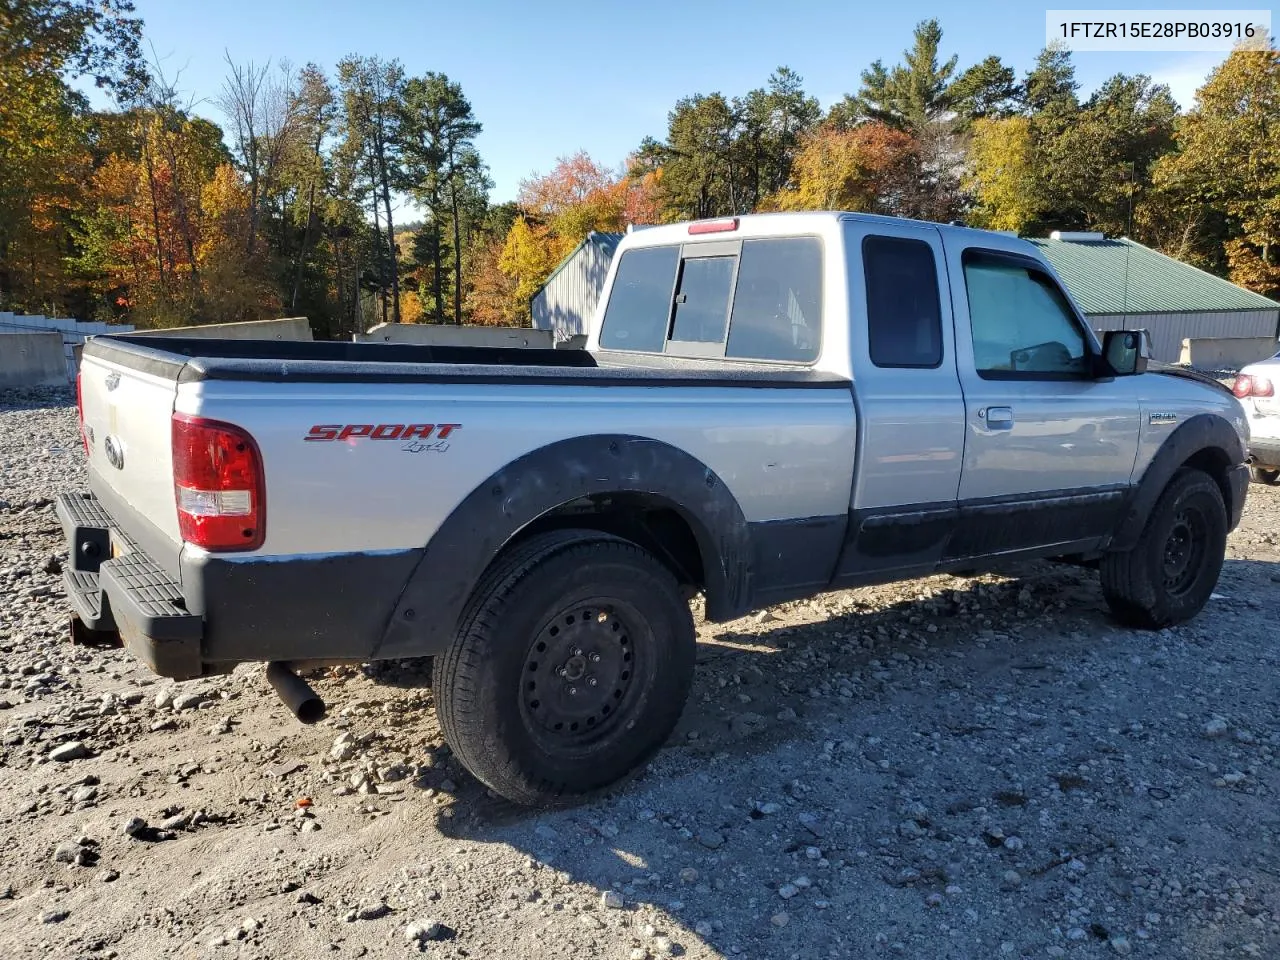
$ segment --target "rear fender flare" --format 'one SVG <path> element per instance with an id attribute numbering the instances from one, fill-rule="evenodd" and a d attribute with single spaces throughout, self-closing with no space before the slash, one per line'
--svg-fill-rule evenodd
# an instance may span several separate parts
<path id="1" fill-rule="evenodd" d="M 373 657 L 379 659 L 435 655 L 450 643 L 467 602 L 486 568 L 523 528 L 556 509 L 586 496 L 629 493 L 648 494 L 670 503 L 689 524 L 697 540 L 706 579 L 708 616 L 722 620 L 744 609 L 750 593 L 751 541 L 747 521 L 737 500 L 714 471 L 684 451 L 661 441 L 626 435 L 598 435 L 558 441 L 519 457 L 494 474 L 468 494 L 436 531 L 404 587 Z"/>
<path id="2" fill-rule="evenodd" d="M 1244 463 L 1245 453 L 1240 437 L 1228 421 L 1215 414 L 1198 414 L 1190 418 L 1174 430 L 1165 440 L 1148 466 L 1130 498 L 1127 510 L 1107 549 L 1118 551 L 1130 550 L 1135 547 L 1155 503 L 1178 469 L 1199 453 L 1209 450 L 1221 451 L 1229 466 Z M 1227 476 L 1214 476 L 1219 485 L 1228 484 Z M 1224 499 L 1229 500 L 1233 494 L 1228 485 L 1223 491 Z M 1230 502 L 1227 511 L 1232 512 Z"/>

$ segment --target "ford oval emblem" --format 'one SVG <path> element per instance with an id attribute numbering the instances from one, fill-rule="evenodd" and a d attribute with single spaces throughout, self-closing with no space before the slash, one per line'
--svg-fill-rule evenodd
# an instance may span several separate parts
<path id="1" fill-rule="evenodd" d="M 109 463 L 118 470 L 123 470 L 124 464 L 124 450 L 123 446 L 119 440 L 113 436 L 108 435 L 104 441 L 104 452 Z"/>

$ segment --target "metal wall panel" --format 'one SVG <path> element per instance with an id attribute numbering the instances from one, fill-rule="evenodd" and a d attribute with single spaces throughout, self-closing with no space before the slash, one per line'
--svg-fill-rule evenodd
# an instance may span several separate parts
<path id="1" fill-rule="evenodd" d="M 1143 314 L 1100 314 L 1087 316 L 1091 326 L 1097 331 L 1124 329 L 1147 329 L 1151 335 L 1154 359 L 1164 362 L 1177 363 L 1181 355 L 1182 341 L 1187 338 L 1230 338 L 1276 336 L 1280 331 L 1280 311 L 1272 310 L 1257 311 Z"/>
<path id="2" fill-rule="evenodd" d="M 606 278 L 613 251 L 604 249 L 596 243 L 586 243 L 532 301 L 532 321 L 535 329 L 552 330 L 555 341 L 563 340 L 575 335 L 586 333 Z"/>

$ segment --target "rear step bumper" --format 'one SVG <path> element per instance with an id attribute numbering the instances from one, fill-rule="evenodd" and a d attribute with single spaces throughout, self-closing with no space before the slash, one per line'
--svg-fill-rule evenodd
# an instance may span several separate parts
<path id="1" fill-rule="evenodd" d="M 1249 444 L 1249 456 L 1252 463 L 1265 468 L 1280 468 L 1280 439 L 1254 437 Z"/>
<path id="2" fill-rule="evenodd" d="M 178 679 L 200 677 L 203 618 L 188 611 L 179 585 L 163 572 L 139 546 L 121 533 L 92 494 L 70 493 L 59 496 L 55 510 L 67 537 L 69 561 L 62 577 L 72 608 L 90 631 L 118 631 L 126 647 L 157 675 Z"/>

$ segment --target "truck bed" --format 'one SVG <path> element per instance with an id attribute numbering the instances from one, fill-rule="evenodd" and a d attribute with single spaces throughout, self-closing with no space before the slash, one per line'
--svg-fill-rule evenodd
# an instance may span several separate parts
<path id="1" fill-rule="evenodd" d="M 374 343 L 258 341 L 193 338 L 156 338 L 121 335 L 91 339 L 85 353 L 149 374 L 182 382 L 221 380 L 265 382 L 386 383 L 514 382 L 527 384 L 648 386 L 803 387 L 849 389 L 848 379 L 816 370 L 752 362 L 596 355 L 580 350 L 434 346 Z"/>

